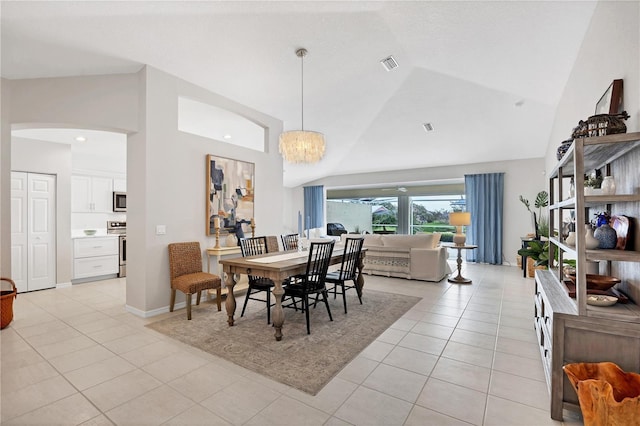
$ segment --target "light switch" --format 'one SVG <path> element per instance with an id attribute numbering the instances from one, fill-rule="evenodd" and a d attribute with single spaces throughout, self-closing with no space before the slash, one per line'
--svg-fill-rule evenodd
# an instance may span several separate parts
<path id="1" fill-rule="evenodd" d="M 166 226 L 164 225 L 157 225 L 156 228 L 156 235 L 165 235 L 166 233 Z"/>

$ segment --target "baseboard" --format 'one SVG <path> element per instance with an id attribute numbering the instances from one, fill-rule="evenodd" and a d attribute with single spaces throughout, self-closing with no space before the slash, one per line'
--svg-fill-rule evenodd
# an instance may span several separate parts
<path id="1" fill-rule="evenodd" d="M 169 312 L 169 306 L 166 306 L 148 311 L 143 311 L 129 305 L 125 305 L 126 311 L 135 315 L 139 317 L 146 318 L 152 317 Z M 186 301 L 182 302 L 174 304 L 174 310 L 181 309 L 186 307 Z"/>
<path id="2" fill-rule="evenodd" d="M 66 288 L 73 286 L 71 282 L 65 282 L 63 283 L 57 283 L 56 286 L 57 289 Z"/>

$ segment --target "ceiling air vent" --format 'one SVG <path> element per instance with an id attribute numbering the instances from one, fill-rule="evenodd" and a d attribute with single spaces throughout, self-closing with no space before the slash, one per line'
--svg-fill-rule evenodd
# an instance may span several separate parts
<path id="1" fill-rule="evenodd" d="M 380 61 L 383 66 L 387 71 L 391 71 L 399 66 L 395 59 L 394 60 L 393 56 L 390 56 Z"/>
<path id="2" fill-rule="evenodd" d="M 433 131 L 434 129 L 433 125 L 430 123 L 424 123 L 423 126 L 426 131 L 429 132 Z"/>

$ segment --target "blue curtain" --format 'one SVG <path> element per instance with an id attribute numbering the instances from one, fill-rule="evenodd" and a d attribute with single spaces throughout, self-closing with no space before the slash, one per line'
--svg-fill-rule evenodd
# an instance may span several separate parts
<path id="1" fill-rule="evenodd" d="M 316 186 L 311 186 L 303 187 L 304 193 L 304 229 L 317 228 L 324 227 L 324 188 L 321 184 Z"/>
<path id="2" fill-rule="evenodd" d="M 481 174 L 465 175 L 465 188 L 467 211 L 471 212 L 471 225 L 467 230 L 467 243 L 479 246 L 476 250 L 466 250 L 467 261 L 472 261 L 493 264 L 502 264 L 503 213 L 504 185 L 504 173 L 492 173 L 490 174 Z"/>

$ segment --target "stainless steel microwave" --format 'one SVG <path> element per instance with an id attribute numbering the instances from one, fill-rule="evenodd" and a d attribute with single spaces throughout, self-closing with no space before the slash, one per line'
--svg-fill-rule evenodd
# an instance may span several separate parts
<path id="1" fill-rule="evenodd" d="M 126 212 L 126 192 L 113 192 L 113 211 L 116 212 Z"/>

